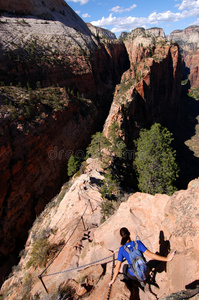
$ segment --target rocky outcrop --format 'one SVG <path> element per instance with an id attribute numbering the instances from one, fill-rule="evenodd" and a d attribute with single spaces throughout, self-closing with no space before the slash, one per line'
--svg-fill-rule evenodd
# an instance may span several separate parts
<path id="1" fill-rule="evenodd" d="M 155 27 L 151 27 L 153 28 L 146 29 L 146 33 L 148 33 L 156 37 L 161 37 L 165 38 L 165 34 L 163 29 L 161 28 Z"/>
<path id="2" fill-rule="evenodd" d="M 113 33 L 109 30 L 99 27 L 95 26 L 90 23 L 87 23 L 87 25 L 91 32 L 97 37 L 105 39 L 116 39 L 116 37 L 114 33 Z"/>
<path id="3" fill-rule="evenodd" d="M 154 27 L 147 29 L 140 27 L 141 28 L 137 28 L 131 31 L 130 34 L 126 32 L 122 32 L 120 36 L 119 35 L 119 39 L 123 39 L 126 38 L 127 35 L 132 36 L 142 36 L 145 32 L 145 35 L 148 35 L 156 37 L 160 37 L 165 38 L 165 34 L 162 28 Z"/>
<path id="4" fill-rule="evenodd" d="M 199 26 L 195 25 L 187 28 L 183 30 L 176 30 L 171 33 L 168 38 L 170 40 L 177 41 L 180 46 L 182 53 L 184 63 L 184 67 L 183 71 L 184 75 L 185 78 L 189 78 L 190 84 L 190 86 L 194 88 L 199 87 L 199 76 L 198 72 L 199 50 L 198 52 L 199 46 Z"/>
<path id="5" fill-rule="evenodd" d="M 71 87 L 70 89 L 77 90 L 86 97 L 92 99 L 98 98 L 100 93 L 107 95 L 109 89 L 114 90 L 115 83 L 119 82 L 122 72 L 128 68 L 128 58 L 126 50 L 123 44 L 116 42 L 105 46 L 96 40 L 89 30 L 89 35 L 79 31 L 72 27 L 64 25 L 57 21 L 48 21 L 47 23 L 37 19 L 11 18 L 2 17 L 1 29 L 0 34 L 2 42 L 2 48 L 0 52 L 0 66 L 2 71 L 0 76 L 0 80 L 8 84 L 18 84 L 20 81 L 23 86 L 29 83 L 31 87 L 35 87 L 38 80 L 43 87 L 55 85 Z M 97 61 L 95 57 L 101 57 L 105 63 L 101 64 L 101 61 Z M 98 89 L 95 85 L 103 85 L 104 88 Z"/>
<path id="6" fill-rule="evenodd" d="M 127 36 L 124 41 L 129 57 L 131 65 L 130 69 L 125 72 L 122 77 L 121 84 L 117 86 L 110 112 L 105 124 L 104 129 L 105 134 L 107 135 L 109 126 L 114 122 L 118 122 L 125 133 L 124 139 L 130 147 L 132 140 L 136 138 L 140 128 L 144 128 L 148 127 L 154 122 L 159 122 L 170 129 L 174 128 L 175 121 L 179 120 L 181 115 L 181 100 L 180 96 L 181 92 L 181 58 L 179 48 L 177 44 L 170 45 L 165 39 L 159 38 L 154 44 L 154 36 L 145 37 L 145 31 L 138 29 Z M 138 36 L 138 31 L 143 33 Z"/>
<path id="7" fill-rule="evenodd" d="M 186 79 L 187 77 L 189 81 L 189 86 L 192 88 L 198 88 L 199 86 L 199 63 L 198 65 L 199 57 L 199 49 L 196 50 L 192 52 L 192 51 L 185 52 L 182 53 L 184 64 L 184 68 L 183 72 Z"/>
<path id="8" fill-rule="evenodd" d="M 88 28 L 82 20 L 69 6 L 64 0 L 44 0 L 46 1 L 40 0 L 31 0 L 23 1 L 23 0 L 19 2 L 15 0 L 10 0 L 6 1 L 0 0 L 0 11 L 4 13 L 4 12 L 9 13 L 14 17 L 21 16 L 26 17 L 27 15 L 36 17 L 45 20 L 49 20 L 60 21 L 65 25 L 71 28 L 75 28 L 75 29 L 80 31 L 85 34 L 90 35 Z"/>
<path id="9" fill-rule="evenodd" d="M 16 263 L 16 255 L 23 246 L 29 229 L 36 217 L 43 209 L 45 205 L 57 192 L 63 183 L 67 178 L 67 162 L 71 154 L 73 154 L 83 158 L 85 154 L 84 150 L 89 142 L 90 136 L 94 133 L 96 126 L 95 118 L 97 118 L 98 114 L 96 107 L 91 103 L 84 104 L 77 100 L 73 99 L 67 106 L 64 111 L 55 113 L 46 118 L 41 124 L 29 129 L 22 129 L 14 123 L 9 124 L 1 120 L 0 155 L 0 163 L 1 167 L 0 174 L 0 188 L 1 192 L 0 207 L 1 228 L 0 229 L 0 262 L 4 272 L 0 272 L 3 276 L 7 273 L 11 266 Z"/>
<path id="10" fill-rule="evenodd" d="M 73 95 L 82 95 L 83 101 L 77 100 L 75 96 L 71 97 L 69 104 L 65 106 L 63 110 L 48 115 L 43 124 L 21 129 L 21 125 L 9 119 L 7 114 L 2 115 L 0 144 L 1 184 L 0 208 L 1 218 L 0 239 L 1 243 L 0 256 L 1 273 L 4 278 L 8 272 L 4 264 L 13 265 L 14 258 L 25 241 L 28 229 L 34 220 L 35 216 L 42 210 L 47 201 L 54 197 L 61 185 L 67 179 L 67 162 L 71 152 L 80 151 L 80 155 L 85 149 L 90 140 L 90 136 L 97 130 L 101 129 L 111 104 L 115 85 L 120 82 L 121 75 L 129 66 L 128 56 L 124 45 L 117 42 L 109 44 L 99 44 L 83 21 L 76 18 L 69 7 L 68 15 L 61 14 L 65 21 L 42 20 L 34 17 L 25 15 L 21 17 L 15 15 L 11 17 L 1 16 L 1 30 L 0 69 L 1 67 L 0 81 L 8 85 L 17 85 L 28 86 L 34 89 L 38 82 L 43 87 L 55 86 L 64 87 L 70 90 Z M 20 8 L 25 13 L 35 14 L 34 11 L 40 10 L 39 1 L 30 1 L 34 7 L 28 6 L 29 12 L 22 6 L 27 4 L 22 1 L 19 6 L 17 12 L 21 14 Z M 55 2 L 45 1 L 47 7 Z M 62 5 L 68 10 L 67 3 Z M 15 2 L 8 1 L 7 6 Z M 7 10 L 8 8 L 1 6 L 1 9 Z M 52 13 L 56 13 L 56 9 L 52 9 Z M 13 102 L 16 96 L 12 94 Z M 56 1 L 57 5 L 62 4 Z M 60 102 L 62 97 L 60 92 L 60 98 Z"/>
<path id="11" fill-rule="evenodd" d="M 199 48 L 199 26 L 195 25 L 194 25 L 182 30 L 175 30 L 169 34 L 168 39 L 169 40 L 176 41 L 184 51 L 193 51 Z"/>
<path id="12" fill-rule="evenodd" d="M 120 245 L 119 229 L 124 226 L 130 229 L 132 240 L 138 235 L 149 250 L 165 256 L 172 250 L 177 250 L 174 259 L 166 264 L 152 261 L 148 262 L 151 269 L 150 278 L 150 283 L 144 291 L 136 285 L 127 288 L 124 283 L 120 281 L 122 274 L 119 275 L 111 290 L 111 298 L 116 299 L 160 299 L 183 290 L 196 281 L 199 275 L 198 236 L 199 225 L 198 221 L 199 193 L 199 178 L 190 182 L 186 190 L 181 190 L 170 196 L 157 194 L 153 196 L 148 194 L 136 193 L 129 196 L 127 201 L 121 203 L 115 214 L 102 224 L 100 224 L 100 204 L 102 200 L 98 189 L 103 176 L 103 171 L 99 165 L 97 160 L 89 159 L 83 174 L 79 177 L 73 180 L 68 188 L 63 187 L 62 193 L 49 204 L 34 224 L 31 230 L 22 256 L 19 265 L 13 271 L 13 275 L 4 284 L 1 289 L 4 299 L 20 299 L 25 295 L 39 295 L 42 300 L 47 295 L 44 287 L 37 276 L 46 268 L 29 266 L 34 244 L 40 236 L 51 244 L 58 245 L 62 242 L 62 246 L 54 259 L 49 259 L 47 263 L 47 269 L 44 274 L 43 281 L 50 297 L 54 297 L 63 292 L 69 292 L 74 295 L 83 295 L 87 299 L 107 299 L 112 269 L 112 250 L 116 256 Z M 76 269 L 77 266 L 86 266 L 81 269 Z M 89 265 L 96 261 L 93 265 Z"/>

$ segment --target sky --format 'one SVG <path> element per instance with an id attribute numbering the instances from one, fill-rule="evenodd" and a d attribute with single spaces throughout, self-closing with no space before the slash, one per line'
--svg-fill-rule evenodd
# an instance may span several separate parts
<path id="1" fill-rule="evenodd" d="M 98 26 L 112 31 L 118 38 L 122 31 L 129 32 L 138 27 L 150 28 L 155 27 L 162 27 L 166 35 L 177 29 L 180 30 L 184 29 L 191 25 L 199 25 L 199 0 L 125 0 L 65 0 L 70 7 L 82 18 L 84 22 L 93 24 L 94 26 Z"/>

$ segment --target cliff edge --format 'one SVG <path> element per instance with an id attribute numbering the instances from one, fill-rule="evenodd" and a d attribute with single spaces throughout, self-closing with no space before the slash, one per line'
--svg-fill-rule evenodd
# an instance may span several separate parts
<path id="1" fill-rule="evenodd" d="M 100 204 L 102 200 L 99 191 L 99 185 L 103 177 L 103 171 L 96 160 L 88 159 L 86 163 L 84 174 L 72 180 L 69 187 L 63 186 L 61 193 L 48 205 L 41 215 L 35 222 L 31 230 L 19 264 L 13 271 L 12 275 L 3 285 L 1 291 L 4 299 L 22 299 L 24 294 L 31 296 L 37 295 L 38 299 L 44 299 L 47 295 L 55 299 L 60 295 L 70 295 L 74 300 L 83 294 L 85 299 L 106 299 L 109 291 L 108 283 L 111 279 L 113 250 L 116 258 L 120 242 L 119 229 L 124 226 L 129 228 L 133 240 L 137 234 L 149 250 L 165 256 L 171 250 L 176 250 L 176 254 L 173 260 L 167 264 L 150 261 L 151 270 L 149 288 L 144 291 L 136 286 L 129 290 L 124 283 L 120 281 L 122 274 L 118 277 L 111 290 L 111 299 L 139 299 L 157 299 L 161 299 L 172 293 L 177 293 L 196 281 L 199 275 L 198 235 L 199 225 L 198 218 L 199 196 L 199 178 L 189 183 L 187 190 L 181 190 L 170 196 L 157 194 L 153 196 L 148 194 L 136 193 L 129 196 L 127 200 L 121 203 L 117 211 L 101 225 L 100 223 L 101 215 Z M 42 240 L 52 246 L 47 258 L 39 263 L 39 256 L 33 255 L 36 243 L 41 256 L 43 252 L 44 244 L 38 243 Z M 39 274 L 44 284 L 38 279 Z"/>

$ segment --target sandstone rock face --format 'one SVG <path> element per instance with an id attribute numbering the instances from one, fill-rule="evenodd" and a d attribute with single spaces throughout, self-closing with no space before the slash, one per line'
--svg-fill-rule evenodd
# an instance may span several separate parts
<path id="1" fill-rule="evenodd" d="M 167 39 L 178 42 L 181 48 L 185 51 L 191 51 L 195 50 L 199 48 L 199 26 L 195 25 L 193 26 L 191 26 L 183 30 L 176 30 L 170 33 L 170 34 Z"/>
<path id="2" fill-rule="evenodd" d="M 59 21 L 47 21 L 47 23 L 41 20 L 30 18 L 26 19 L 20 18 L 12 18 L 2 17 L 1 29 L 0 34 L 2 42 L 2 48 L 0 52 L 0 61 L 1 71 L 0 80 L 9 85 L 11 81 L 14 84 L 29 82 L 33 86 L 39 81 L 44 86 L 56 85 L 67 86 L 82 93 L 87 97 L 91 99 L 95 99 L 99 97 L 98 93 L 106 95 L 111 88 L 111 94 L 114 89 L 114 85 L 120 81 L 121 74 L 128 68 L 128 57 L 125 47 L 121 43 L 109 44 L 105 47 L 99 44 L 88 29 L 85 35 L 83 31 L 79 32 L 76 28 L 68 26 Z M 95 58 L 100 56 L 103 58 L 103 64 Z M 97 89 L 97 85 L 103 85 L 104 88 Z M 114 55 L 114 62 L 112 59 Z"/>
<path id="3" fill-rule="evenodd" d="M 137 37 L 137 32 L 133 32 L 127 36 L 124 42 L 128 53 L 131 64 L 130 69 L 125 72 L 122 77 L 121 84 L 117 86 L 109 115 L 104 126 L 104 131 L 107 136 L 108 132 L 108 127 L 116 121 L 125 132 L 124 138 L 128 144 L 133 138 L 137 138 L 137 135 L 140 128 L 144 128 L 150 126 L 154 121 L 159 122 L 170 129 L 174 125 L 175 121 L 179 120 L 181 115 L 180 107 L 181 79 L 181 58 L 178 45 L 174 44 L 173 46 L 161 39 L 156 42 L 156 47 L 153 43 L 153 36 L 145 37 L 145 33 L 142 29 L 138 29 L 144 33 Z M 163 48 L 161 43 L 165 43 Z"/>
<path id="4" fill-rule="evenodd" d="M 131 36 L 134 35 L 134 36 L 139 35 L 143 35 L 141 34 L 145 33 L 145 35 L 151 35 L 155 37 L 161 37 L 165 38 L 165 34 L 162 28 L 154 27 L 153 28 L 147 29 L 141 28 L 137 28 L 133 30 L 129 33 L 125 32 L 122 32 L 119 38 L 122 39 L 126 38 L 127 35 Z"/>
<path id="5" fill-rule="evenodd" d="M 165 34 L 162 28 L 154 27 L 153 28 L 147 29 L 146 32 L 147 33 L 151 34 L 157 37 L 161 37 L 165 38 Z"/>
<path id="6" fill-rule="evenodd" d="M 30 228 L 35 218 L 43 209 L 45 205 L 57 192 L 66 178 L 67 170 L 67 162 L 71 154 L 83 156 L 86 155 L 84 151 L 94 131 L 95 126 L 95 119 L 98 115 L 95 106 L 91 104 L 89 111 L 87 106 L 83 107 L 78 101 L 73 100 L 64 112 L 59 112 L 48 117 L 45 122 L 28 132 L 18 129 L 15 124 L 11 125 L 1 122 L 1 135 L 0 142 L 1 148 L 0 163 L 1 167 L 0 174 L 0 188 L 1 192 L 0 207 L 1 228 L 0 233 L 1 247 L 0 245 L 1 261 L 1 266 L 8 258 L 8 268 L 13 255 L 22 247 L 27 236 L 28 229 Z M 87 110 L 86 115 L 82 112 Z"/>
<path id="7" fill-rule="evenodd" d="M 199 86 L 199 71 L 198 73 L 199 65 L 198 63 L 199 59 L 199 49 L 196 49 L 198 50 L 185 52 L 182 53 L 185 66 L 184 74 L 188 77 L 190 84 L 191 88 L 198 88 Z"/>
<path id="8" fill-rule="evenodd" d="M 112 254 L 110 250 L 115 251 L 116 258 L 120 243 L 119 229 L 124 226 L 130 229 L 132 240 L 138 235 L 149 250 L 166 256 L 170 250 L 176 250 L 176 254 L 171 262 L 166 263 L 156 263 L 152 261 L 148 264 L 154 268 L 151 274 L 151 282 L 148 288 L 144 292 L 134 284 L 130 290 L 120 280 L 122 275 L 119 275 L 111 290 L 111 299 L 145 299 L 161 299 L 172 293 L 184 290 L 187 285 L 197 280 L 199 274 L 198 235 L 199 225 L 198 218 L 199 196 L 199 178 L 189 183 L 187 190 L 178 191 L 171 196 L 157 194 L 153 196 L 148 194 L 138 193 L 130 195 L 127 201 L 122 203 L 116 213 L 110 217 L 107 221 L 100 225 L 100 204 L 102 200 L 99 191 L 99 183 L 103 178 L 103 171 L 96 160 L 88 159 L 84 174 L 72 181 L 70 187 L 64 191 L 61 202 L 56 198 L 49 204 L 33 226 L 28 238 L 24 254 L 12 277 L 7 280 L 2 287 L 1 291 L 6 299 L 21 299 L 24 293 L 34 295 L 39 294 L 41 298 L 45 299 L 46 291 L 37 277 L 44 269 L 31 267 L 27 269 L 26 265 L 30 258 L 32 247 L 37 237 L 43 232 L 48 233 L 47 239 L 51 243 L 67 242 L 59 254 L 48 266 L 43 281 L 51 297 L 57 295 L 59 287 L 66 285 L 76 290 L 77 294 L 84 294 L 85 299 L 107 299 L 112 268 Z M 72 269 L 83 265 L 87 265 L 79 271 Z M 88 264 L 102 259 L 97 264 L 92 266 Z M 29 278 L 28 293 L 27 290 L 27 278 Z M 84 223 L 80 220 L 82 215 Z M 105 263 L 102 269 L 101 263 Z"/>
<path id="9" fill-rule="evenodd" d="M 96 37 L 98 36 L 100 38 L 117 39 L 116 38 L 115 34 L 110 31 L 103 28 L 97 27 L 92 25 L 91 23 L 87 23 L 87 25 L 90 30 Z"/>
<path id="10" fill-rule="evenodd" d="M 51 0 L 44 0 L 46 1 L 38 0 L 33 0 L 21 1 L 19 2 L 15 0 L 10 0 L 6 1 L 0 0 L 0 10 L 4 12 L 12 13 L 14 16 L 21 15 L 25 16 L 30 15 L 46 20 L 62 21 L 65 25 L 80 31 L 88 35 L 90 34 L 87 26 L 82 20 L 67 4 L 64 0 L 57 0 L 59 1 Z"/>
<path id="11" fill-rule="evenodd" d="M 198 61 L 199 55 L 198 51 L 199 45 L 199 26 L 194 25 L 196 26 L 191 26 L 183 30 L 176 30 L 171 33 L 168 38 L 170 40 L 177 41 L 180 46 L 182 50 L 182 54 L 185 65 L 184 68 L 184 75 L 188 77 L 190 82 L 190 86 L 194 88 L 198 87 L 199 85 L 198 68 Z"/>
<path id="12" fill-rule="evenodd" d="M 62 183 L 66 180 L 68 153 L 85 150 L 92 134 L 98 129 L 102 127 L 110 106 L 115 85 L 120 82 L 121 75 L 129 66 L 128 56 L 125 47 L 121 43 L 109 44 L 99 44 L 83 21 L 78 19 L 73 13 L 68 15 L 61 14 L 65 21 L 46 21 L 32 17 L 1 17 L 0 33 L 2 44 L 0 52 L 0 65 L 1 69 L 0 80 L 8 85 L 11 83 L 17 85 L 20 81 L 24 86 L 28 83 L 34 88 L 38 80 L 43 87 L 57 85 L 67 87 L 76 92 L 83 94 L 85 98 L 91 99 L 95 104 L 82 105 L 79 101 L 73 101 L 62 111 L 50 116 L 45 120 L 46 124 L 24 131 L 19 128 L 19 124 L 13 122 L 9 123 L 6 117 L 0 120 L 1 126 L 0 148 L 1 180 L 0 212 L 2 224 L 0 235 L 1 242 L 0 253 L 0 264 L 8 263 L 8 265 L 12 264 L 11 259 L 13 253 L 21 248 L 25 241 L 28 229 L 35 217 L 43 208 L 46 202 L 55 195 Z M 3 274 L 6 274 L 5 267 L 2 266 Z M 48 153 L 52 154 L 53 160 L 49 157 Z M 39 6 L 39 1 L 32 3 Z M 26 4 L 21 2 L 21 7 Z M 6 10 L 6 6 L 0 8 Z M 69 7 L 64 4 L 65 9 Z"/>

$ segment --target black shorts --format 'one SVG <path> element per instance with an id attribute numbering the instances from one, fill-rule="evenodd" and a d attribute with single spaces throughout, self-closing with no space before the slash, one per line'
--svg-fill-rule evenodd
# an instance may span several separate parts
<path id="1" fill-rule="evenodd" d="M 129 280 L 129 279 L 137 281 L 139 280 L 137 279 L 136 276 L 131 275 L 128 271 L 128 264 L 124 264 L 123 269 L 123 273 L 124 279 Z"/>

